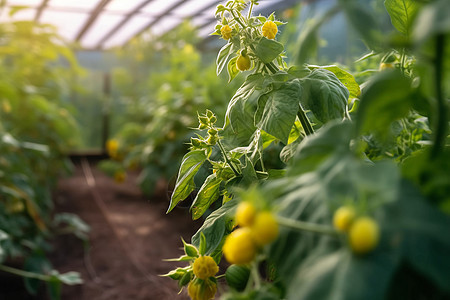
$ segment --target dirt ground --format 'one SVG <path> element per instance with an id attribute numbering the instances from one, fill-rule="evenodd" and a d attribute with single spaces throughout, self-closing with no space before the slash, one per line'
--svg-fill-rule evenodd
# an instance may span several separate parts
<path id="1" fill-rule="evenodd" d="M 202 223 L 192 221 L 187 210 L 182 208 L 175 208 L 171 213 L 165 214 L 169 204 L 166 185 L 161 182 L 155 195 L 150 198 L 144 197 L 136 185 L 137 174 L 130 174 L 124 183 L 119 184 L 101 172 L 91 163 L 90 168 L 92 176 L 88 175 L 86 180 L 86 172 L 78 162 L 74 173 L 71 177 L 60 179 L 55 195 L 55 199 L 57 212 L 66 212 L 78 214 L 91 228 L 89 243 L 85 245 L 81 240 L 71 235 L 58 236 L 54 242 L 54 249 L 49 255 L 55 269 L 62 273 L 72 271 L 80 272 L 85 284 L 74 286 L 63 286 L 61 299 L 66 300 L 87 300 L 118 299 L 122 300 L 161 299 L 185 300 L 189 298 L 185 290 L 179 295 L 179 290 L 176 282 L 168 278 L 159 276 L 178 266 L 183 266 L 187 263 L 166 262 L 162 259 L 178 257 L 183 254 L 181 237 L 188 241 Z M 45 295 L 31 297 L 18 294 L 7 299 L 48 299 Z"/>

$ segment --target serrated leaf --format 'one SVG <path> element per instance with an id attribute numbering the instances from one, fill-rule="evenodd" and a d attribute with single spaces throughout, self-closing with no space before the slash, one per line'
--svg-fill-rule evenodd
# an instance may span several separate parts
<path id="1" fill-rule="evenodd" d="M 262 62 L 266 64 L 270 63 L 282 53 L 284 49 L 284 46 L 280 43 L 274 40 L 266 39 L 268 38 L 262 37 L 258 42 L 255 48 L 255 54 Z"/>
<path id="2" fill-rule="evenodd" d="M 298 79 L 282 84 L 280 88 L 269 93 L 262 97 L 258 103 L 258 111 L 262 112 L 260 121 L 258 122 L 257 127 L 261 129 L 280 140 L 285 144 L 287 144 L 290 132 L 294 124 L 299 107 L 299 100 L 302 96 L 302 88 Z"/>
<path id="3" fill-rule="evenodd" d="M 189 195 L 195 188 L 194 177 L 200 168 L 202 164 L 206 161 L 207 155 L 205 150 L 194 150 L 187 153 L 183 158 L 179 171 L 176 183 L 171 199 L 169 208 L 167 212 L 169 212 L 181 201 L 185 200 Z"/>
<path id="4" fill-rule="evenodd" d="M 411 81 L 396 70 L 383 72 L 373 77 L 368 83 L 361 96 L 356 119 L 356 126 L 359 133 L 363 134 L 369 132 L 374 132 L 378 134 L 382 137 L 386 137 L 390 131 L 390 126 L 392 122 L 406 116 L 412 107 L 414 98 L 409 96 L 411 92 Z"/>
<path id="5" fill-rule="evenodd" d="M 192 218 L 195 220 L 201 217 L 209 207 L 213 203 L 217 200 L 220 195 L 220 185 L 223 180 L 219 178 L 214 174 L 210 174 L 206 179 L 199 191 L 191 206 Z"/>
<path id="6" fill-rule="evenodd" d="M 236 63 L 238 56 L 234 57 L 228 62 L 227 69 L 229 77 L 228 82 L 230 82 L 239 74 L 239 70 L 237 68 Z"/>
<path id="7" fill-rule="evenodd" d="M 350 94 L 349 95 L 349 99 L 351 99 L 359 97 L 361 92 L 359 84 L 356 81 L 353 75 L 335 65 L 323 66 L 317 66 L 309 65 L 308 67 L 311 69 L 325 69 L 331 71 L 348 90 Z"/>
<path id="8" fill-rule="evenodd" d="M 218 75 L 221 73 L 227 62 L 228 58 L 232 51 L 232 43 L 228 43 L 222 47 L 219 52 L 217 57 L 216 62 L 217 67 L 216 70 L 216 74 Z"/>
<path id="9" fill-rule="evenodd" d="M 409 36 L 411 32 L 410 28 L 413 20 L 418 11 L 419 7 L 418 1 L 410 0 L 385 0 L 384 4 L 391 18 L 391 22 L 396 29 L 401 33 L 407 36 Z"/>
<path id="10" fill-rule="evenodd" d="M 320 122 L 325 123 L 334 119 L 343 119 L 347 111 L 347 101 L 349 97 L 349 91 L 332 72 L 324 69 L 315 69 L 307 76 L 300 81 L 303 91 L 300 101 L 303 107 L 310 110 Z"/>
<path id="11" fill-rule="evenodd" d="M 199 246 L 201 233 L 205 234 L 206 240 L 206 247 L 205 254 L 210 255 L 220 244 L 225 234 L 227 226 L 228 221 L 229 221 L 234 210 L 237 205 L 237 201 L 234 199 L 232 199 L 210 214 L 206 219 L 202 226 L 192 238 L 192 242 L 195 246 Z"/>

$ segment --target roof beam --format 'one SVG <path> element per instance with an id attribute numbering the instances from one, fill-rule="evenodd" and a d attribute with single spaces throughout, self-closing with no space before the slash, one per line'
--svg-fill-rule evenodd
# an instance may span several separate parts
<path id="1" fill-rule="evenodd" d="M 86 22 L 81 29 L 77 35 L 75 39 L 78 43 L 81 39 L 95 21 L 98 17 L 103 9 L 111 0 L 101 0 L 100 2 L 94 9 L 91 13 L 88 20 Z"/>
<path id="2" fill-rule="evenodd" d="M 185 3 L 187 1 L 185 0 L 181 0 L 173 5 L 156 17 L 153 21 L 148 24 L 142 29 L 132 37 L 123 44 L 123 46 L 127 44 L 132 38 L 141 34 L 147 30 L 151 27 L 157 22 L 162 19 L 165 15 L 169 14 L 172 10 Z M 216 0 L 211 3 L 194 14 L 188 17 L 188 18 L 192 18 L 199 15 L 205 10 L 217 5 L 218 4 L 224 0 Z M 177 27 L 180 25 L 176 25 L 172 30 Z M 167 34 L 167 32 L 166 31 L 163 35 Z M 180 24 L 182 23 L 181 21 Z"/>
<path id="3" fill-rule="evenodd" d="M 122 21 L 120 22 L 100 39 L 100 40 L 95 48 L 100 49 L 105 42 L 110 38 L 125 24 L 136 14 L 144 7 L 148 4 L 154 0 L 147 0 L 145 1 L 144 1 L 140 4 L 134 9 L 126 15 Z"/>
<path id="4" fill-rule="evenodd" d="M 46 7 L 49 1 L 50 0 L 43 0 L 41 4 L 38 8 L 36 12 L 35 19 L 34 17 L 34 22 L 36 22 L 36 24 L 39 20 L 45 7 Z"/>
<path id="5" fill-rule="evenodd" d="M 174 4 L 158 15 L 157 15 L 155 19 L 154 19 L 138 32 L 132 37 L 138 36 L 144 32 L 156 23 L 161 20 L 164 16 L 168 14 L 174 9 L 180 6 L 185 3 L 186 3 L 186 0 L 180 0 L 174 3 Z M 128 43 L 131 38 L 130 39 L 125 42 L 124 45 Z"/>

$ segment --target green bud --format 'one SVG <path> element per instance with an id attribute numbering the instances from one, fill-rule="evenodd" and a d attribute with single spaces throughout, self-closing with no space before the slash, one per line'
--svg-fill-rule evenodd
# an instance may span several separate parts
<path id="1" fill-rule="evenodd" d="M 178 280 L 182 278 L 185 274 L 187 271 L 183 268 L 178 268 L 174 270 L 173 270 L 168 273 L 162 276 L 166 276 L 172 278 L 170 279 Z"/>
<path id="2" fill-rule="evenodd" d="M 218 131 L 216 129 L 212 128 L 208 130 L 208 134 L 212 136 L 216 136 L 216 135 Z"/>
<path id="3" fill-rule="evenodd" d="M 213 116 L 209 118 L 210 123 L 213 124 L 217 121 L 216 115 L 215 117 L 213 114 Z"/>
<path id="4" fill-rule="evenodd" d="M 208 125 L 210 121 L 208 120 L 210 119 L 204 116 L 198 116 L 199 121 L 200 125 Z"/>
<path id="5" fill-rule="evenodd" d="M 198 148 L 202 148 L 203 147 L 202 144 L 205 143 L 201 140 L 197 138 L 191 138 L 191 143 L 194 147 Z"/>
<path id="6" fill-rule="evenodd" d="M 209 119 L 214 116 L 214 113 L 211 111 L 207 109 L 206 111 L 206 115 Z"/>
<path id="7" fill-rule="evenodd" d="M 216 136 L 212 136 L 210 135 L 207 140 L 208 145 L 211 145 L 212 146 L 216 144 L 217 142 L 217 138 Z"/>
<path id="8" fill-rule="evenodd" d="M 182 238 L 182 241 L 184 245 L 184 250 L 186 254 L 187 255 L 191 257 L 197 257 L 199 256 L 197 248 L 191 244 L 186 243 Z"/>
<path id="9" fill-rule="evenodd" d="M 192 271 L 188 271 L 190 272 L 187 272 L 183 275 L 179 281 L 179 287 L 182 287 L 186 285 L 190 282 L 192 278 L 192 273 L 193 275 Z"/>

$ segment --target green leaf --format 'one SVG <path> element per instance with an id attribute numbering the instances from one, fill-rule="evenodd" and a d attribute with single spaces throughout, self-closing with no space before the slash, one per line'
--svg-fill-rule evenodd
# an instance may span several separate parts
<path id="1" fill-rule="evenodd" d="M 178 280 L 182 278 L 185 273 L 186 275 L 187 270 L 186 270 L 188 267 L 184 268 L 178 268 L 174 270 L 172 270 L 168 273 L 159 276 L 166 277 L 168 277 L 174 280 Z"/>
<path id="2" fill-rule="evenodd" d="M 324 69 L 314 69 L 309 75 L 304 78 L 300 79 L 301 84 L 303 91 L 300 101 L 303 107 L 310 110 L 320 122 L 325 123 L 334 119 L 342 119 L 345 117 L 347 110 L 347 101 L 349 97 L 349 91 L 332 72 Z"/>
<path id="3" fill-rule="evenodd" d="M 364 299 L 371 300 L 384 299 L 392 277 L 398 263 L 398 257 L 381 253 L 374 254 L 369 257 L 361 258 L 353 255 L 350 251 L 345 249 L 326 255 L 318 255 L 305 262 L 289 286 L 287 299 L 303 299 L 307 300 L 324 299 L 336 299 L 355 300 Z"/>
<path id="4" fill-rule="evenodd" d="M 44 257 L 43 253 L 39 253 L 35 252 L 31 256 L 27 258 L 24 264 L 24 270 L 27 271 L 40 274 L 45 274 L 49 273 L 52 268 L 50 262 Z M 26 288 L 29 293 L 33 295 L 37 294 L 38 291 L 42 283 L 39 279 L 28 277 L 24 278 Z"/>
<path id="5" fill-rule="evenodd" d="M 216 70 L 216 74 L 219 75 L 222 71 L 227 62 L 229 56 L 232 52 L 232 43 L 228 43 L 222 47 L 219 52 L 217 58 L 216 62 L 217 66 Z"/>
<path id="6" fill-rule="evenodd" d="M 276 58 L 283 52 L 284 48 L 284 46 L 280 43 L 274 40 L 270 40 L 264 37 L 263 36 L 258 42 L 255 48 L 255 54 L 263 63 L 267 64 L 271 62 Z"/>
<path id="7" fill-rule="evenodd" d="M 277 89 L 267 94 L 263 97 L 261 97 L 258 103 L 258 111 L 262 111 L 260 120 L 256 126 L 261 129 L 280 140 L 285 144 L 287 144 L 290 133 L 296 119 L 297 113 L 299 109 L 299 101 L 302 95 L 302 88 L 298 79 L 296 79 L 282 85 Z"/>
<path id="8" fill-rule="evenodd" d="M 414 40 L 419 44 L 439 34 L 446 34 L 450 33 L 450 6 L 447 0 L 440 0 L 431 2 L 420 11 L 414 23 L 413 32 Z"/>
<path id="9" fill-rule="evenodd" d="M 296 61 L 297 65 L 301 65 L 305 64 L 308 58 L 312 56 L 317 52 L 319 45 L 319 30 L 322 25 L 328 21 L 339 11 L 339 7 L 335 5 L 335 7 L 329 10 L 318 18 L 314 18 L 300 34 L 299 34 L 295 49 L 296 51 L 293 56 L 294 61 Z"/>
<path id="10" fill-rule="evenodd" d="M 56 271 L 51 272 L 53 273 L 50 278 L 47 282 L 47 289 L 51 300 L 59 300 L 61 297 L 61 293 L 62 283 L 57 276 L 58 275 Z"/>
<path id="11" fill-rule="evenodd" d="M 186 243 L 183 238 L 182 240 L 183 244 L 185 253 L 187 256 L 194 258 L 194 257 L 198 257 L 199 254 L 197 248 L 191 244 Z"/>
<path id="12" fill-rule="evenodd" d="M 415 268 L 430 279 L 443 290 L 450 292 L 450 287 L 448 284 L 448 278 L 450 278 L 450 258 L 448 254 L 450 251 L 450 235 L 446 234 L 450 226 L 450 216 L 446 215 L 434 207 L 428 204 L 412 184 L 404 180 L 400 185 L 399 200 L 393 203 L 385 208 L 386 215 L 383 223 L 391 231 L 391 235 L 397 240 L 401 241 L 401 246 L 403 257 Z"/>
<path id="13" fill-rule="evenodd" d="M 390 130 L 390 126 L 392 122 L 406 116 L 409 112 L 413 105 L 413 97 L 410 97 L 411 91 L 411 81 L 396 70 L 380 72 L 378 75 L 374 76 L 364 89 L 360 99 L 360 103 L 356 118 L 356 127 L 359 134 L 364 134 L 368 132 L 376 132 L 382 137 L 387 137 Z"/>
<path id="14" fill-rule="evenodd" d="M 381 50 L 383 42 L 383 37 L 381 33 L 379 24 L 373 14 L 367 9 L 367 5 L 364 6 L 359 4 L 357 1 L 347 1 L 347 4 L 342 6 L 345 14 L 348 21 L 352 26 L 352 28 L 356 30 L 367 45 L 370 49 L 375 50 Z"/>
<path id="15" fill-rule="evenodd" d="M 224 143 L 230 140 L 233 141 L 233 147 L 243 145 L 247 146 L 256 129 L 254 122 L 254 116 L 257 106 L 257 101 L 261 94 L 262 85 L 265 78 L 259 74 L 249 75 L 246 80 L 236 92 L 232 99 L 230 100 L 225 117 L 225 126 L 223 134 L 225 135 Z"/>
<path id="16" fill-rule="evenodd" d="M 228 62 L 227 68 L 229 77 L 228 82 L 230 82 L 239 74 L 239 70 L 237 68 L 236 63 L 238 56 L 234 57 Z"/>
<path id="17" fill-rule="evenodd" d="M 194 150 L 187 153 L 183 158 L 178 175 L 177 180 L 171 199 L 169 208 L 167 212 L 169 212 L 181 201 L 187 198 L 191 192 L 195 189 L 194 177 L 201 166 L 207 159 L 207 155 L 205 150 Z"/>
<path id="18" fill-rule="evenodd" d="M 213 203 L 217 200 L 220 195 L 220 185 L 223 179 L 217 178 L 216 174 L 210 174 L 206 179 L 199 191 L 191 206 L 192 218 L 195 220 L 201 217 L 209 207 Z"/>
<path id="19" fill-rule="evenodd" d="M 202 233 L 201 231 L 200 236 L 199 251 L 200 255 L 204 256 L 206 252 L 206 238 L 203 232 Z"/>
<path id="20" fill-rule="evenodd" d="M 325 69 L 330 71 L 334 73 L 339 80 L 348 90 L 350 94 L 349 95 L 349 99 L 351 99 L 359 97 L 361 92 L 359 84 L 356 81 L 353 75 L 335 65 L 323 66 L 319 66 L 309 65 L 308 68 L 313 69 Z"/>
<path id="21" fill-rule="evenodd" d="M 334 121 L 323 126 L 317 134 L 313 135 L 307 136 L 296 149 L 287 149 L 284 151 L 293 151 L 295 153 L 290 161 L 290 167 L 287 172 L 291 176 L 312 171 L 316 169 L 319 165 L 334 153 L 339 153 L 344 154 L 349 151 L 351 134 L 352 132 L 352 124 L 349 122 L 343 122 Z"/>
<path id="22" fill-rule="evenodd" d="M 391 18 L 391 22 L 396 29 L 401 33 L 407 36 L 409 36 L 411 32 L 410 28 L 413 20 L 419 8 L 419 4 L 414 0 L 385 0 L 384 4 Z"/>
<path id="23" fill-rule="evenodd" d="M 210 255 L 220 245 L 223 238 L 226 232 L 228 222 L 231 220 L 231 215 L 237 205 L 237 201 L 234 199 L 232 199 L 216 210 L 209 215 L 206 219 L 202 226 L 192 238 L 192 242 L 195 246 L 199 246 L 202 232 L 206 238 L 206 249 L 205 254 Z"/>
<path id="24" fill-rule="evenodd" d="M 83 281 L 78 272 L 74 272 L 73 271 L 69 272 L 61 274 L 58 273 L 56 276 L 61 282 L 67 285 L 76 285 L 83 284 Z"/>

